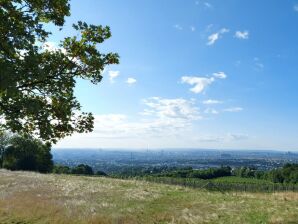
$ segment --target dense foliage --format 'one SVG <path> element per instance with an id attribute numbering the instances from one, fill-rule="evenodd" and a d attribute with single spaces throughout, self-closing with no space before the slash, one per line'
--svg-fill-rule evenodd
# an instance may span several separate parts
<path id="1" fill-rule="evenodd" d="M 281 168 L 273 169 L 269 171 L 260 171 L 252 167 L 244 167 L 233 170 L 233 174 L 236 176 L 247 178 L 252 178 L 268 180 L 275 183 L 290 183 L 294 184 L 298 183 L 298 164 L 286 164 Z"/>
<path id="2" fill-rule="evenodd" d="M 8 134 L 4 132 L 0 132 L 0 168 L 4 167 L 3 166 L 3 163 L 5 150 L 9 143 L 9 136 Z"/>
<path id="3" fill-rule="evenodd" d="M 107 176 L 107 174 L 106 173 L 102 171 L 97 171 L 95 174 L 92 168 L 92 167 L 85 164 L 79 164 L 79 165 L 72 168 L 69 167 L 64 165 L 57 165 L 59 164 L 55 165 L 54 164 L 53 173 L 60 174 L 71 174 L 88 175 L 94 175 L 94 174 L 98 176 Z"/>
<path id="4" fill-rule="evenodd" d="M 0 131 L 9 130 L 15 133 L 37 136 L 45 141 L 54 142 L 74 132 L 90 132 L 93 128 L 93 117 L 91 113 L 80 113 L 81 106 L 74 96 L 74 88 L 78 78 L 89 80 L 96 85 L 102 78 L 102 73 L 106 65 L 118 63 L 118 55 L 114 53 L 100 53 L 96 46 L 111 37 L 110 28 L 96 25 L 89 25 L 83 22 L 79 22 L 72 27 L 77 31 L 77 36 L 67 37 L 57 46 L 51 46 L 47 41 L 51 33 L 45 29 L 45 24 L 50 23 L 58 28 L 62 29 L 65 21 L 65 17 L 70 15 L 70 9 L 69 0 L 0 0 Z"/>
<path id="5" fill-rule="evenodd" d="M 231 167 L 227 166 L 228 167 L 212 168 L 201 170 L 195 170 L 191 168 L 177 169 L 179 170 L 167 173 L 164 175 L 163 176 L 183 178 L 192 178 L 209 179 L 226 176 L 230 176 L 231 174 Z"/>
<path id="6" fill-rule="evenodd" d="M 52 172 L 53 165 L 52 156 L 50 152 L 51 148 L 50 144 L 45 144 L 38 140 L 29 137 L 19 136 L 13 136 L 6 140 L 6 145 L 3 152 L 1 156 L 2 166 L 4 168 L 12 170 L 23 170 L 36 171 L 44 173 Z"/>
<path id="7" fill-rule="evenodd" d="M 70 174 L 71 172 L 71 168 L 67 166 L 61 165 L 54 165 L 53 172 L 53 173 L 60 174 Z"/>
<path id="8" fill-rule="evenodd" d="M 93 175 L 94 173 L 92 167 L 89 166 L 84 164 L 82 164 L 78 165 L 79 166 L 73 168 L 71 171 L 72 174 L 76 174 L 89 175 Z"/>

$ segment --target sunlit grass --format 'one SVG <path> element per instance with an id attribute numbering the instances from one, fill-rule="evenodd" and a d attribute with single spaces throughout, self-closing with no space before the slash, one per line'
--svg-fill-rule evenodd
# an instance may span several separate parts
<path id="1" fill-rule="evenodd" d="M 122 180 L 99 177 L 90 177 L 59 175 L 47 175 L 25 172 L 12 172 L 1 170 L 0 175 L 0 223 L 297 223 L 298 217 L 298 193 L 277 193 L 273 194 L 265 193 L 229 193 L 211 192 L 180 187 L 130 180 Z"/>

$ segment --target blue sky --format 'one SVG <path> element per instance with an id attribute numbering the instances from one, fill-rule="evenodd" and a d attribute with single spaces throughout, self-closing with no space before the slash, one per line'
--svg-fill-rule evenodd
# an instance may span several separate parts
<path id="1" fill-rule="evenodd" d="M 298 150 L 298 56 L 298 1 L 284 0 L 275 1 L 239 0 L 209 0 L 205 1 L 195 0 L 162 0 L 158 1 L 146 0 L 88 0 L 71 2 L 71 16 L 67 20 L 65 28 L 60 32 L 53 30 L 54 35 L 49 41 L 57 43 L 66 35 L 75 35 L 70 25 L 79 20 L 92 24 L 110 25 L 113 37 L 98 48 L 103 52 L 118 52 L 120 56 L 120 64 L 106 68 L 103 81 L 96 86 L 84 81 L 77 81 L 76 94 L 85 111 L 92 112 L 96 118 L 94 132 L 89 134 L 76 134 L 59 142 L 55 147 L 133 148 L 205 148 L 228 149 L 269 149 Z"/>

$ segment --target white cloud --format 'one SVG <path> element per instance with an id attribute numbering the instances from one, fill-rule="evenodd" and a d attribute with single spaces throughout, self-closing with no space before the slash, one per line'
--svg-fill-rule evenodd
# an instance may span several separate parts
<path id="1" fill-rule="evenodd" d="M 191 85 L 195 86 L 189 90 L 195 93 L 199 93 L 203 92 L 204 89 L 216 80 L 215 79 L 214 77 L 209 78 L 205 77 L 188 76 L 184 76 L 181 78 L 181 82 L 184 83 L 186 83 L 190 85 Z"/>
<path id="2" fill-rule="evenodd" d="M 45 42 L 40 46 L 42 51 L 56 52 L 61 51 L 62 53 L 66 55 L 67 53 L 65 48 L 58 46 L 59 45 L 55 42 L 47 41 L 49 42 Z M 74 61 L 79 60 L 77 59 L 71 59 Z"/>
<path id="3" fill-rule="evenodd" d="M 43 49 L 41 50 L 50 51 L 55 51 L 59 50 L 59 48 L 55 42 L 51 42 L 49 41 L 44 43 L 43 43 L 41 47 Z"/>
<path id="4" fill-rule="evenodd" d="M 207 46 L 208 45 L 213 45 L 219 38 L 219 33 L 215 33 L 211 34 L 208 38 Z"/>
<path id="5" fill-rule="evenodd" d="M 135 78 L 129 77 L 126 81 L 127 84 L 131 85 L 136 83 L 137 81 Z"/>
<path id="6" fill-rule="evenodd" d="M 222 28 L 222 29 L 215 33 L 211 34 L 208 38 L 207 46 L 208 44 L 209 46 L 214 44 L 217 40 L 221 38 L 223 35 L 224 34 L 229 32 L 229 29 L 225 28 Z"/>
<path id="7" fill-rule="evenodd" d="M 112 70 L 108 71 L 108 73 L 109 79 L 111 83 L 114 83 L 114 79 L 118 77 L 120 75 L 120 71 L 110 71 Z"/>
<path id="8" fill-rule="evenodd" d="M 211 84 L 217 79 L 224 79 L 228 76 L 223 72 L 219 72 L 217 73 L 213 73 L 213 76 L 211 77 L 207 77 L 189 76 L 185 76 L 181 77 L 181 81 L 182 83 L 186 83 L 193 86 L 190 90 L 191 91 L 195 93 L 200 93 L 202 92 Z"/>
<path id="9" fill-rule="evenodd" d="M 227 75 L 223 72 L 216 72 L 218 73 L 213 73 L 213 76 L 220 79 L 226 79 L 227 77 Z"/>
<path id="10" fill-rule="evenodd" d="M 195 102 L 194 100 L 187 100 L 182 98 L 172 99 L 165 99 L 157 97 L 152 97 L 147 99 L 143 100 L 143 103 L 151 109 L 148 109 L 144 110 L 143 115 L 149 115 L 157 117 L 161 119 L 173 119 L 192 120 L 196 120 L 201 118 L 198 108 L 194 106 Z"/>
<path id="11" fill-rule="evenodd" d="M 298 12 L 298 4 L 295 4 L 293 7 L 294 11 Z"/>
<path id="12" fill-rule="evenodd" d="M 194 32 L 196 29 L 194 26 L 190 26 L 191 31 Z"/>
<path id="13" fill-rule="evenodd" d="M 231 108 L 227 108 L 222 111 L 229 112 L 238 112 L 243 111 L 243 108 L 241 107 L 229 107 Z"/>
<path id="14" fill-rule="evenodd" d="M 224 102 L 216 100 L 208 99 L 209 100 L 205 100 L 204 99 L 203 104 L 208 105 L 217 104 L 221 104 Z"/>
<path id="15" fill-rule="evenodd" d="M 178 30 L 183 30 L 183 27 L 181 25 L 177 24 L 176 25 L 175 23 L 174 28 Z"/>
<path id="16" fill-rule="evenodd" d="M 235 33 L 235 37 L 239 39 L 248 39 L 249 37 L 249 32 L 247 31 L 236 31 Z"/>
<path id="17" fill-rule="evenodd" d="M 195 105 L 194 100 L 188 100 L 181 98 L 168 99 L 157 97 L 152 97 L 143 100 L 143 104 L 145 108 L 141 114 L 141 118 L 131 121 L 130 117 L 124 114 L 107 114 L 95 115 L 94 125 L 94 129 L 92 133 L 79 134 L 75 134 L 74 137 L 85 139 L 86 143 L 86 138 L 107 139 L 119 140 L 120 139 L 135 139 L 142 138 L 140 139 L 157 138 L 167 138 L 173 136 L 181 135 L 192 127 L 192 122 L 201 118 L 199 110 Z"/>

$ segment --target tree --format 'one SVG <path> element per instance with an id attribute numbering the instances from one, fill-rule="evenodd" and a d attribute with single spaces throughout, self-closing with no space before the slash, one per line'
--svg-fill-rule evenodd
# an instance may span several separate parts
<path id="1" fill-rule="evenodd" d="M 30 137 L 18 136 L 14 136 L 9 139 L 9 145 L 6 149 L 4 153 L 3 167 L 8 169 L 15 170 L 23 170 L 38 171 L 43 173 L 47 173 L 52 171 L 53 165 L 52 156 L 50 152 L 51 149 L 50 144 L 46 143 L 46 144 L 42 143 L 40 140 L 34 139 Z"/>
<path id="2" fill-rule="evenodd" d="M 96 174 L 98 176 L 108 176 L 105 172 L 101 171 L 97 171 Z"/>
<path id="3" fill-rule="evenodd" d="M 53 172 L 53 173 L 60 174 L 70 174 L 71 172 L 71 171 L 70 167 L 63 165 L 54 165 Z"/>
<path id="4" fill-rule="evenodd" d="M 72 26 L 79 35 L 72 37 L 66 37 L 55 50 L 45 46 L 51 33 L 45 29 L 45 23 L 50 23 L 62 29 L 65 21 L 65 17 L 70 15 L 70 7 L 69 0 L 0 0 L 0 130 L 9 130 L 15 133 L 37 136 L 45 141 L 52 142 L 76 132 L 82 133 L 92 131 L 94 118 L 91 113 L 80 112 L 82 108 L 74 95 L 74 88 L 78 78 L 90 81 L 95 84 L 99 83 L 102 78 L 102 73 L 106 65 L 119 63 L 119 54 L 98 52 L 97 45 L 111 37 L 110 27 L 106 26 L 89 25 L 81 21 Z"/>
<path id="5" fill-rule="evenodd" d="M 9 143 L 9 136 L 8 134 L 4 132 L 0 132 L 0 168 L 4 167 L 3 166 L 4 154 L 7 147 Z"/>
<path id="6" fill-rule="evenodd" d="M 73 174 L 78 174 L 89 175 L 93 175 L 94 173 L 92 167 L 89 166 L 84 164 L 82 164 L 78 165 L 79 166 L 73 168 L 71 172 Z"/>

